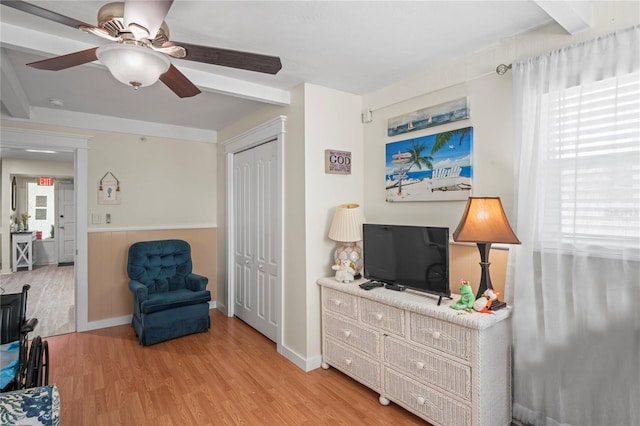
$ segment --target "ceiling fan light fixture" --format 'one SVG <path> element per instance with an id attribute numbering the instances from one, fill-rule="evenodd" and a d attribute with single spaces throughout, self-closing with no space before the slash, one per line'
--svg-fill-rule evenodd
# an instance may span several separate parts
<path id="1" fill-rule="evenodd" d="M 114 44 L 99 47 L 95 52 L 98 58 L 109 70 L 116 79 L 124 84 L 132 86 L 136 89 L 154 84 L 159 78 L 163 74 L 169 69 L 170 64 L 170 60 L 163 54 L 142 46 L 123 44 Z"/>

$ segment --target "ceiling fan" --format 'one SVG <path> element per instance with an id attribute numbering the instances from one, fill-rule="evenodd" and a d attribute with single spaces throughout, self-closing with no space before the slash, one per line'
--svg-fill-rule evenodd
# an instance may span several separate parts
<path id="1" fill-rule="evenodd" d="M 169 40 L 169 29 L 164 20 L 174 0 L 130 0 L 106 4 L 99 9 L 97 17 L 98 25 L 93 25 L 68 17 L 21 0 L 0 0 L 2 4 L 24 12 L 99 36 L 115 43 L 26 64 L 33 68 L 56 71 L 99 60 L 106 65 L 116 79 L 137 89 L 154 83 L 159 79 L 181 98 L 197 95 L 201 91 L 169 61 L 169 57 L 271 74 L 275 74 L 283 67 L 279 57 L 173 41 Z"/>

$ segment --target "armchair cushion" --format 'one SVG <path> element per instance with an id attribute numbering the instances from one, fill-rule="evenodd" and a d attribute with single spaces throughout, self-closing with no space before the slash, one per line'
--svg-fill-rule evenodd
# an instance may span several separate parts
<path id="1" fill-rule="evenodd" d="M 203 303 L 207 303 L 211 300 L 210 291 L 195 291 L 183 289 L 162 293 L 158 293 L 150 295 L 149 298 L 141 303 L 140 308 L 141 313 L 145 314 L 149 314 L 169 309 Z"/>

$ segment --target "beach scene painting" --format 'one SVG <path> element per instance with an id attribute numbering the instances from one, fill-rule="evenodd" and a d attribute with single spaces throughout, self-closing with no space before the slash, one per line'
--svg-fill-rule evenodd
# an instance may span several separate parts
<path id="1" fill-rule="evenodd" d="M 473 126 L 386 144 L 386 202 L 466 200 L 471 194 L 473 171 L 472 155 L 473 149 Z"/>
<path id="2" fill-rule="evenodd" d="M 467 96 L 456 100 L 429 107 L 388 119 L 388 136 L 393 136 L 409 132 L 453 122 L 470 118 L 470 111 Z"/>

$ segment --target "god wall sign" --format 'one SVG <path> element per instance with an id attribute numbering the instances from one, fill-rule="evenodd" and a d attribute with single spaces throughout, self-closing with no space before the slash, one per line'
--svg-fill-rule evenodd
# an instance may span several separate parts
<path id="1" fill-rule="evenodd" d="M 325 173 L 340 174 L 351 174 L 351 152 L 340 151 L 328 149 L 325 152 Z"/>

